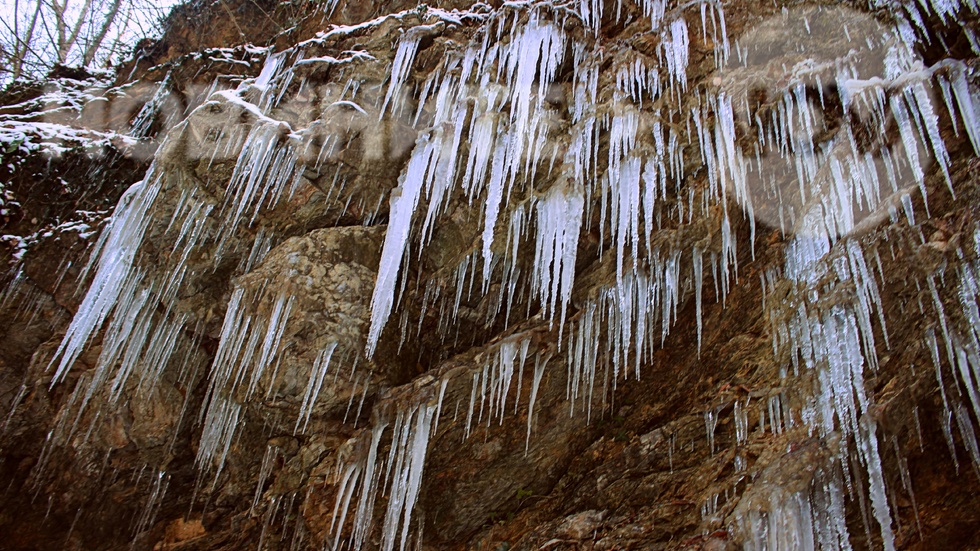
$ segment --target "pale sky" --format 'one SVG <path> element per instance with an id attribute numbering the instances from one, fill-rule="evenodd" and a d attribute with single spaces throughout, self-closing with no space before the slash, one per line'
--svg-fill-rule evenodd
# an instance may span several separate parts
<path id="1" fill-rule="evenodd" d="M 114 63 L 121 56 L 128 55 L 132 44 L 141 38 L 159 31 L 157 21 L 179 2 L 175 0 L 124 0 L 111 29 L 103 42 L 103 51 L 121 39 L 116 49 Z M 13 29 L 16 24 L 22 37 L 30 21 L 40 0 L 0 0 L 0 44 L 6 51 L 10 51 L 9 45 L 13 44 Z M 52 59 L 54 49 L 49 47 L 53 42 L 52 11 L 46 6 L 42 11 L 34 34 L 33 59 L 44 58 Z M 109 10 L 112 0 L 93 0 L 96 10 L 87 17 L 80 35 L 93 34 Z M 84 0 L 65 0 L 67 4 L 67 19 L 71 21 L 79 16 Z M 69 64 L 78 63 L 81 58 L 80 48 L 74 48 L 69 57 Z M 101 65 L 105 59 L 104 54 L 96 58 L 95 65 Z M 45 6 L 51 5 L 45 2 Z"/>

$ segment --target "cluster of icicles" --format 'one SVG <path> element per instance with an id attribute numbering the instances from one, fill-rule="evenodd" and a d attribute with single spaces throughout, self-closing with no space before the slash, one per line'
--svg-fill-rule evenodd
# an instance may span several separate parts
<path id="1" fill-rule="evenodd" d="M 371 358 L 405 287 L 404 265 L 427 246 L 450 197 L 461 195 L 482 214 L 482 246 L 460 262 L 450 290 L 426 289 L 425 304 L 441 302 L 440 330 L 451 333 L 463 293 L 486 292 L 494 281 L 504 290 L 489 316 L 508 315 L 518 301 L 557 329 L 557 347 L 530 350 L 530 340 L 516 333 L 493 345 L 485 366 L 474 373 L 466 424 L 503 418 L 514 386 L 519 397 L 527 365 L 531 384 L 527 434 L 531 445 L 535 396 L 546 368 L 561 355 L 567 368 L 570 411 L 591 415 L 596 395 L 604 400 L 621 377 L 637 376 L 658 342 L 663 343 L 684 299 L 695 296 L 700 349 L 704 271 L 712 276 L 715 297 L 722 302 L 738 277 L 738 256 L 729 208 L 738 203 L 751 221 L 761 196 L 778 197 L 776 185 L 752 190 L 752 176 L 766 173 L 768 163 L 786 163 L 800 189 L 799 205 L 779 205 L 780 229 L 791 236 L 784 265 L 768 271 L 763 284 L 786 278 L 809 290 L 770 306 L 775 352 L 792 369 L 818 372 L 819 387 L 803 420 L 823 436 L 838 430 L 853 438 L 869 482 L 873 514 L 887 550 L 893 547 L 892 523 L 862 372 L 878 363 L 872 325 L 877 320 L 886 335 L 878 290 L 860 242 L 847 236 L 861 223 L 854 211 L 882 211 L 916 225 L 906 181 L 924 190 L 926 162 L 938 163 L 947 179 L 950 160 L 938 128 L 942 111 L 980 149 L 980 127 L 965 65 L 949 60 L 925 69 L 912 54 L 924 7 L 911 3 L 896 8 L 896 26 L 878 40 L 889 50 L 888 75 L 861 81 L 846 63 L 834 67 L 843 106 L 860 104 L 877 125 L 893 120 L 902 142 L 873 156 L 855 146 L 851 127 L 844 125 L 834 146 L 816 143 L 820 123 L 811 117 L 812 95 L 803 76 L 781 91 L 775 115 L 767 120 L 741 114 L 749 107 L 726 91 L 688 84 L 689 19 L 701 21 L 695 31 L 712 44 L 718 70 L 733 62 L 721 4 L 707 0 L 671 10 L 663 0 L 645 0 L 640 7 L 660 45 L 655 57 L 604 52 L 598 41 L 603 2 L 583 0 L 576 5 L 509 4 L 494 12 L 485 6 L 465 16 L 481 21 L 472 43 L 447 56 L 416 91 L 419 138 L 391 196 L 388 226 L 371 303 L 372 317 L 363 355 Z M 198 333 L 172 305 L 186 273 L 186 258 L 205 249 L 218 261 L 230 249 L 245 250 L 239 274 L 256 267 L 276 241 L 261 230 L 252 243 L 241 243 L 239 228 L 255 224 L 260 210 L 290 199 L 303 170 L 303 132 L 282 133 L 283 124 L 269 118 L 303 60 L 303 46 L 270 56 L 260 76 L 235 91 L 216 92 L 226 101 L 242 104 L 257 120 L 245 133 L 223 137 L 221 148 L 238 154 L 234 174 L 217 203 L 189 188 L 165 209 L 159 195 L 173 176 L 156 166 L 127 192 L 94 249 L 86 273 L 91 285 L 57 352 L 53 385 L 61 381 L 93 336 L 103 332 L 102 350 L 94 375 L 80 381 L 72 398 L 76 417 L 59 424 L 62 440 L 72 433 L 92 395 L 108 389 L 110 402 L 119 399 L 129 380 L 150 388 L 164 369 L 189 348 L 180 335 Z M 375 501 L 383 492 L 387 505 L 381 524 L 381 549 L 405 549 L 412 538 L 412 514 L 419 495 L 428 443 L 439 427 L 446 378 L 421 402 L 377 412 L 375 425 L 362 435 L 361 452 L 337 470 L 338 495 L 331 528 L 333 548 L 358 549 L 375 532 Z M 275 368 L 284 328 L 293 313 L 292 298 L 283 292 L 266 315 L 248 313 L 249 293 L 236 288 L 227 307 L 218 350 L 209 370 L 198 464 L 218 477 L 245 414 L 241 400 L 257 392 L 264 373 Z M 956 273 L 963 314 L 974 330 L 962 335 L 951 328 L 934 279 L 928 281 L 941 331 L 925 333 L 941 378 L 940 339 L 956 378 L 956 397 L 942 397 L 978 468 L 980 452 L 962 395 L 980 418 L 979 249 L 965 252 Z M 826 548 L 848 548 L 842 486 L 836 478 L 818 490 L 819 498 L 787 496 L 769 512 L 746 520 L 749 548 L 797 548 L 817 535 Z M 580 235 L 595 230 L 615 260 L 615 283 L 600 289 L 569 317 Z M 435 24 L 406 29 L 398 42 L 382 104 L 373 107 L 383 117 L 404 114 L 406 89 L 423 33 L 437 32 Z M 138 260 L 151 221 L 169 217 L 168 235 L 176 236 L 166 270 L 151 270 Z M 322 350 L 311 370 L 295 431 L 305 431 L 337 344 Z M 827 308 L 807 308 L 820 300 L 814 286 L 830 273 L 854 298 Z M 689 251 L 659 237 L 661 228 L 692 228 L 707 220 L 707 230 Z M 740 116 L 758 131 L 754 154 L 745 150 L 736 127 Z M 929 9 L 947 21 L 976 5 L 945 2 Z M 441 25 L 458 25 L 463 14 L 430 9 L 424 17 Z M 576 39 L 562 29 L 576 22 L 591 31 Z M 521 262 L 518 248 L 533 242 L 532 262 Z M 567 106 L 548 97 L 566 84 Z M 361 111 L 355 82 L 346 100 Z M 605 56 L 611 56 L 612 76 L 599 74 Z M 695 187 L 691 175 L 704 170 L 707 184 Z M 381 451 L 386 432 L 391 443 L 387 456 Z"/>

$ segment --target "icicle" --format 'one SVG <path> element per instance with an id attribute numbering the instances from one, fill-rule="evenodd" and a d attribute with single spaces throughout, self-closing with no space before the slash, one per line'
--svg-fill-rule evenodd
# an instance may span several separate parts
<path id="1" fill-rule="evenodd" d="M 214 253 L 216 261 L 220 258 L 228 240 L 243 223 L 253 224 L 263 206 L 275 206 L 282 198 L 291 194 L 295 184 L 302 173 L 302 167 L 299 163 L 299 151 L 290 139 L 283 140 L 283 128 L 278 121 L 260 121 L 254 124 L 246 138 L 234 170 L 223 197 L 221 228 L 217 240 L 218 244 Z M 229 92 L 223 92 L 224 96 L 231 101 L 238 97 Z"/>
<path id="2" fill-rule="evenodd" d="M 507 398 L 513 377 L 515 361 L 517 357 L 520 345 L 518 341 L 506 340 L 501 343 L 498 352 L 498 364 L 499 382 L 498 384 L 499 404 L 497 408 L 499 419 L 499 425 L 503 424 L 504 415 L 506 411 L 506 404 Z"/>
<path id="3" fill-rule="evenodd" d="M 261 464 L 255 493 L 250 511 L 250 515 L 255 515 L 259 505 L 260 500 L 263 494 L 265 483 L 272 470 L 274 461 L 278 453 L 279 449 L 276 445 L 268 444 L 265 451 Z"/>
<path id="4" fill-rule="evenodd" d="M 319 353 L 312 367 L 309 380 L 300 409 L 299 415 L 294 430 L 294 434 L 298 432 L 305 432 L 315 403 L 328 370 L 331 357 L 337 347 L 337 342 L 329 344 L 326 348 Z M 302 430 L 299 429 L 302 424 Z"/>
<path id="5" fill-rule="evenodd" d="M 714 436 L 717 423 L 717 414 L 715 410 L 709 410 L 704 412 L 704 420 L 706 431 L 706 437 L 708 444 L 710 456 L 715 454 L 715 443 Z"/>
<path id="6" fill-rule="evenodd" d="M 214 483 L 216 483 L 222 471 L 235 434 L 241 413 L 241 406 L 231 400 L 218 398 L 209 403 L 195 463 L 199 467 L 210 465 L 215 467 Z"/>
<path id="7" fill-rule="evenodd" d="M 529 399 L 527 421 L 527 435 L 526 439 L 525 456 L 528 453 L 531 433 L 533 422 L 534 406 L 541 381 L 546 367 L 551 355 L 543 356 L 538 355 L 535 360 L 535 364 L 531 390 Z"/>
<path id="8" fill-rule="evenodd" d="M 477 390 L 482 377 L 480 372 L 473 372 L 473 381 L 471 391 L 466 423 L 464 434 L 464 439 L 469 437 L 471 429 L 473 416 L 475 410 Z"/>
<path id="9" fill-rule="evenodd" d="M 415 411 L 404 416 L 404 426 L 396 428 L 396 434 L 401 434 L 396 452 L 393 444 L 393 452 L 397 458 L 388 487 L 388 504 L 382 534 L 382 550 L 389 551 L 395 549 L 396 538 L 400 541 L 399 551 L 404 551 L 408 542 L 408 531 L 411 524 L 411 518 L 421 485 L 421 479 L 434 415 L 437 405 L 418 406 Z"/>
<path id="10" fill-rule="evenodd" d="M 702 287 L 703 275 L 702 254 L 700 248 L 696 246 L 692 249 L 693 272 L 695 284 L 695 298 L 698 348 L 698 356 L 700 358 L 702 338 Z M 765 290 L 763 287 L 763 295 L 765 295 Z"/>
<path id="11" fill-rule="evenodd" d="M 683 17 L 673 20 L 661 34 L 661 47 L 663 51 L 663 58 L 666 63 L 667 72 L 674 84 L 678 86 L 681 91 L 685 91 L 687 87 L 686 69 L 688 64 L 688 51 L 689 43 L 687 23 Z"/>
<path id="12" fill-rule="evenodd" d="M 624 164 L 620 182 L 620 206 L 619 229 L 617 236 L 621 241 L 620 257 L 620 263 L 625 252 L 625 243 L 627 233 L 630 237 L 630 255 L 632 259 L 634 272 L 636 269 L 640 231 L 639 226 L 640 196 L 640 180 L 641 160 L 634 158 Z M 623 269 L 620 264 L 620 274 Z"/>
<path id="13" fill-rule="evenodd" d="M 399 41 L 395 57 L 392 62 L 388 88 L 380 110 L 380 115 L 382 118 L 391 104 L 395 109 L 402 93 L 402 87 L 413 65 L 422 35 L 413 28 L 403 34 Z M 395 104 L 391 103 L 394 97 Z"/>
<path id="14" fill-rule="evenodd" d="M 980 155 L 980 120 L 977 116 L 972 94 L 971 95 L 965 75 L 965 68 L 959 67 L 958 70 L 953 71 L 951 84 L 956 101 L 965 130 L 973 147 L 975 154 Z"/>
<path id="15" fill-rule="evenodd" d="M 580 191 L 555 185 L 537 204 L 537 233 L 535 245 L 534 270 L 532 277 L 532 288 L 539 298 L 544 316 L 553 322 L 557 316 L 559 318 L 559 335 L 563 327 L 567 306 L 571 296 L 579 234 L 583 216 L 584 200 Z M 555 305 L 560 301 L 560 312 Z"/>
<path id="16" fill-rule="evenodd" d="M 366 345 L 366 357 L 371 358 L 375 350 L 381 331 L 386 323 L 394 302 L 395 288 L 408 241 L 412 216 L 417 206 L 421 194 L 425 172 L 434 152 L 435 146 L 424 133 L 419 138 L 407 168 L 399 179 L 399 185 L 391 192 L 389 221 L 381 256 L 381 261 L 371 303 L 372 317 Z"/>
<path id="17" fill-rule="evenodd" d="M 172 72 L 168 72 L 166 76 L 157 86 L 153 96 L 143 105 L 138 113 L 133 117 L 129 134 L 133 137 L 139 139 L 148 137 L 157 116 L 160 112 L 161 107 L 164 107 L 164 101 L 172 98 L 171 83 Z M 163 121 L 162 127 L 166 129 L 171 127 L 176 121 L 172 119 L 181 114 L 176 112 L 167 113 L 167 120 Z"/>
<path id="18" fill-rule="evenodd" d="M 505 179 L 505 164 L 506 152 L 515 136 L 506 133 L 498 142 L 494 154 L 489 183 L 488 182 L 484 219 L 484 225 L 482 237 L 484 266 L 483 273 L 484 289 L 490 281 L 490 269 L 493 258 L 491 247 L 494 239 L 496 223 L 504 193 Z"/>
<path id="19" fill-rule="evenodd" d="M 169 485 L 170 475 L 161 470 L 152 478 L 151 487 L 145 504 L 142 511 L 137 520 L 133 532 L 134 536 L 138 536 L 142 534 L 153 526 L 163 503 Z"/>
<path id="20" fill-rule="evenodd" d="M 52 380 L 52 385 L 59 383 L 81 353 L 88 340 L 102 325 L 118 302 L 125 288 L 143 278 L 134 265 L 135 254 L 152 219 L 148 214 L 163 184 L 152 168 L 146 178 L 130 187 L 119 200 L 116 211 L 91 252 L 89 264 L 84 271 L 96 268 L 95 275 L 50 364 L 59 363 Z"/>
<path id="21" fill-rule="evenodd" d="M 382 436 L 389 424 L 380 420 L 370 433 L 371 437 L 366 454 L 343 469 L 343 477 L 333 510 L 342 512 L 342 517 L 331 525 L 334 548 L 339 548 L 347 511 L 354 492 L 354 485 L 360 480 L 358 505 L 355 512 L 349 546 L 354 549 L 362 548 L 373 527 L 374 506 L 380 493 L 384 492 L 387 498 L 381 534 L 381 550 L 392 551 L 396 548 L 404 551 L 409 543 L 409 532 L 412 516 L 421 487 L 424 465 L 430 440 L 440 412 L 445 388 L 444 384 L 440 387 L 439 398 L 435 403 L 425 403 L 398 410 L 395 422 L 391 425 L 393 430 L 391 447 L 386 460 L 379 460 L 378 451 Z"/>

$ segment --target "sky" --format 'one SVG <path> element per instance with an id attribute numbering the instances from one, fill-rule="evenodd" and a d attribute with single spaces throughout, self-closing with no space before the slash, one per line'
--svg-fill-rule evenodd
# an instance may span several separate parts
<path id="1" fill-rule="evenodd" d="M 112 58 L 107 61 L 113 65 L 122 56 L 128 55 L 133 44 L 140 39 L 160 32 L 159 20 L 178 2 L 174 0 L 124 0 L 112 25 L 103 43 L 102 52 L 96 58 L 93 68 L 105 67 L 110 47 L 116 43 Z M 11 51 L 15 25 L 19 29 L 22 37 L 40 0 L 0 0 L 0 45 L 5 53 Z M 35 33 L 35 39 L 32 49 L 34 55 L 27 56 L 34 66 L 49 66 L 54 58 L 52 12 L 49 2 L 45 1 Z M 80 27 L 80 37 L 94 36 L 109 10 L 113 0 L 92 0 L 95 7 L 84 19 Z M 62 0 L 67 2 L 66 18 L 73 26 L 78 20 L 85 0 Z M 68 64 L 73 65 L 80 63 L 82 48 L 77 46 L 69 53 Z M 3 65 L 4 73 L 8 72 L 11 64 L 4 54 Z"/>

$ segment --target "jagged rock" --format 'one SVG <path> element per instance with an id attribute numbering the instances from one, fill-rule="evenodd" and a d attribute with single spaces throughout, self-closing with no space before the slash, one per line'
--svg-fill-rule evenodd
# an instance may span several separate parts
<path id="1" fill-rule="evenodd" d="M 376 273 L 384 227 L 348 227 L 315 230 L 303 236 L 289 239 L 271 250 L 261 265 L 237 280 L 237 286 L 251 295 L 257 315 L 267 314 L 278 297 L 285 293 L 291 300 L 290 308 L 294 311 L 282 329 L 282 339 L 289 344 L 280 357 L 274 371 L 264 373 L 257 383 L 262 397 L 259 403 L 271 408 L 284 420 L 283 431 L 303 414 L 300 407 L 307 407 L 306 418 L 313 412 L 318 420 L 342 421 L 353 403 L 356 408 L 360 399 L 367 398 L 369 404 L 377 390 L 398 381 L 397 367 L 363 359 L 361 354 L 370 317 L 370 289 Z M 323 373 L 311 372 L 309 367 L 317 363 L 317 355 L 326 351 L 330 361 L 322 364 Z"/>

